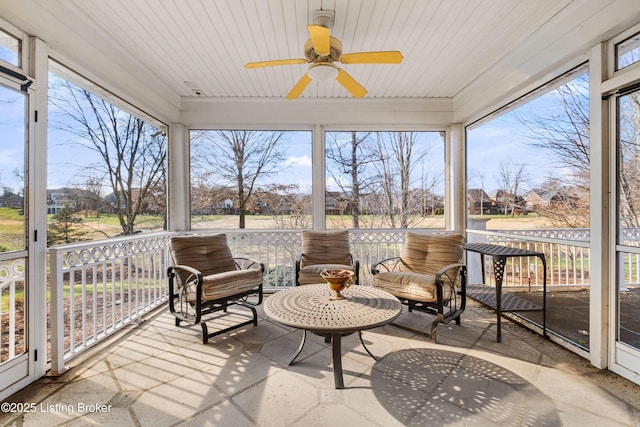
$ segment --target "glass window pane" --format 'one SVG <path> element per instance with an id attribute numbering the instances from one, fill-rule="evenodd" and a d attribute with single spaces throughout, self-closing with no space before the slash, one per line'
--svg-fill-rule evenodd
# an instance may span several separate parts
<path id="1" fill-rule="evenodd" d="M 618 223 L 618 244 L 637 246 L 640 239 L 636 238 L 636 234 L 640 227 L 640 134 L 638 107 L 640 106 L 640 91 L 618 97 Z"/>
<path id="2" fill-rule="evenodd" d="M 617 244 L 631 248 L 640 247 L 640 91 L 636 91 L 618 98 L 618 139 L 617 144 L 618 152 L 617 189 L 618 209 L 617 219 L 618 225 Z M 618 252 L 617 297 L 617 340 L 640 350 L 640 321 L 636 314 L 634 303 L 637 299 L 640 292 L 640 254 L 631 250 Z"/>
<path id="3" fill-rule="evenodd" d="M 640 61 L 640 34 L 637 34 L 616 45 L 616 71 Z"/>
<path id="4" fill-rule="evenodd" d="M 190 135 L 191 149 L 191 222 L 194 229 L 212 228 L 289 229 L 312 228 L 311 183 L 311 132 L 301 131 L 198 130 L 193 130 Z"/>
<path id="5" fill-rule="evenodd" d="M 47 211 L 48 217 L 47 236 L 49 245 L 99 239 L 142 232 L 166 230 L 166 135 L 155 126 L 121 109 L 102 98 L 53 73 L 49 73 L 49 101 Z"/>
<path id="6" fill-rule="evenodd" d="M 25 115 L 26 101 L 24 93 L 0 85 L 0 147 L 0 252 L 22 250 L 26 248 L 25 234 L 26 228 L 25 201 L 25 162 L 26 130 Z"/>
<path id="7" fill-rule="evenodd" d="M 436 228 L 441 229 L 445 227 L 444 212 L 444 138 L 443 132 L 417 132 L 405 131 L 383 132 L 351 132 L 326 132 L 326 187 L 325 204 L 327 228 Z"/>
<path id="8" fill-rule="evenodd" d="M 498 117 L 469 130 L 467 134 L 467 238 L 469 242 L 486 242 L 543 252 L 546 258 L 547 288 L 546 327 L 578 346 L 589 349 L 589 302 L 590 272 L 589 235 L 590 200 L 589 83 L 588 74 L 584 73 L 559 86 L 553 85 Z M 503 276 L 503 290 L 542 306 L 544 270 L 540 261 L 533 257 L 507 260 Z M 485 259 L 484 276 L 479 255 L 469 255 L 469 283 L 495 283 L 491 260 Z M 521 311 L 518 315 L 537 325 L 543 324 L 542 311 Z"/>
<path id="9" fill-rule="evenodd" d="M 20 57 L 21 41 L 17 38 L 7 33 L 0 29 L 0 59 L 8 63 L 18 67 L 20 66 Z"/>

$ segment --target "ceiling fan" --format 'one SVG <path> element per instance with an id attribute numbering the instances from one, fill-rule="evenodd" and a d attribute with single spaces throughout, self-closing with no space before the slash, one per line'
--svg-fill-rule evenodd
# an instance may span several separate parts
<path id="1" fill-rule="evenodd" d="M 314 24 L 307 26 L 310 38 L 304 45 L 304 52 L 305 58 L 274 60 L 246 63 L 245 67 L 249 69 L 292 64 L 310 64 L 308 71 L 296 84 L 287 95 L 287 99 L 297 99 L 312 80 L 323 81 L 335 79 L 356 98 L 362 98 L 367 92 L 357 81 L 342 69 L 333 63 L 338 62 L 345 64 L 398 64 L 402 62 L 403 56 L 399 51 L 385 51 L 350 53 L 342 54 L 342 41 L 330 35 L 330 29 L 333 25 L 334 17 L 334 11 L 319 10 L 314 12 Z"/>

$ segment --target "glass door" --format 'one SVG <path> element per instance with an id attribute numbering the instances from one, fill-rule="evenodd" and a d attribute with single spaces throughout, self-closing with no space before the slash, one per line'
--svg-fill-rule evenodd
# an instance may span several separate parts
<path id="1" fill-rule="evenodd" d="M 611 369 L 637 381 L 640 377 L 640 89 L 636 88 L 621 93 L 616 99 L 616 154 L 617 158 L 616 169 L 616 232 L 615 253 L 616 261 L 615 284 L 611 300 L 611 306 L 613 310 L 613 319 L 611 331 L 612 352 Z"/>
<path id="2" fill-rule="evenodd" d="M 5 83 L 0 79 L 0 383 L 5 390 L 30 375 L 28 352 L 29 348 L 28 321 L 28 288 L 27 284 L 28 248 L 27 230 L 28 221 L 26 173 L 27 157 L 27 93 L 18 87 L 13 87 L 10 82 Z"/>

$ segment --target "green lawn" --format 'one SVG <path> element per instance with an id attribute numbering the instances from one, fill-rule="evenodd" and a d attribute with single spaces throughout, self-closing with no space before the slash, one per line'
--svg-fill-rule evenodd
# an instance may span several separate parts
<path id="1" fill-rule="evenodd" d="M 86 295 L 90 297 L 94 294 L 94 288 L 97 295 L 102 295 L 103 293 L 110 294 L 113 290 L 115 286 L 115 292 L 118 292 L 121 288 L 121 284 L 118 282 L 114 284 L 104 284 L 100 283 L 95 285 L 91 284 L 86 284 Z M 9 307 L 10 297 L 8 291 L 2 295 L 1 308 L 2 312 L 5 313 L 9 311 Z M 16 289 L 15 294 L 15 298 L 17 302 L 24 301 L 24 289 Z M 63 299 L 69 299 L 71 292 L 71 286 L 68 285 L 63 287 Z M 82 295 L 82 284 L 78 284 L 74 286 L 74 295 L 77 297 Z M 148 284 L 144 285 L 138 285 L 138 290 L 153 287 L 153 284 Z M 49 303 L 51 298 L 50 289 L 48 286 L 46 298 Z M 122 283 L 122 288 L 125 292 L 129 290 L 127 282 Z M 161 280 L 160 287 L 165 286 L 166 282 L 162 278 Z M 132 291 L 136 288 L 133 282 L 130 287 Z"/>

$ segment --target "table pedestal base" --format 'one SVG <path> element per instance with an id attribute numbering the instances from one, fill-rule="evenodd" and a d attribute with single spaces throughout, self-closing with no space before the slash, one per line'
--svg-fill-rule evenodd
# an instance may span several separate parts
<path id="1" fill-rule="evenodd" d="M 341 339 L 343 335 L 350 335 L 351 333 L 344 334 L 340 333 L 329 333 L 331 334 L 316 333 L 319 335 L 330 339 L 332 343 L 332 348 L 333 366 L 335 386 L 336 389 L 343 389 L 344 385 L 342 365 L 341 354 Z M 305 343 L 306 342 L 307 330 L 303 330 L 303 334 L 301 342 L 296 352 L 292 357 L 288 364 L 289 366 L 293 365 L 295 361 L 302 351 Z M 358 331 L 358 336 L 363 347 L 370 356 L 375 360 L 378 360 L 370 351 L 365 344 L 363 340 L 361 331 Z"/>

